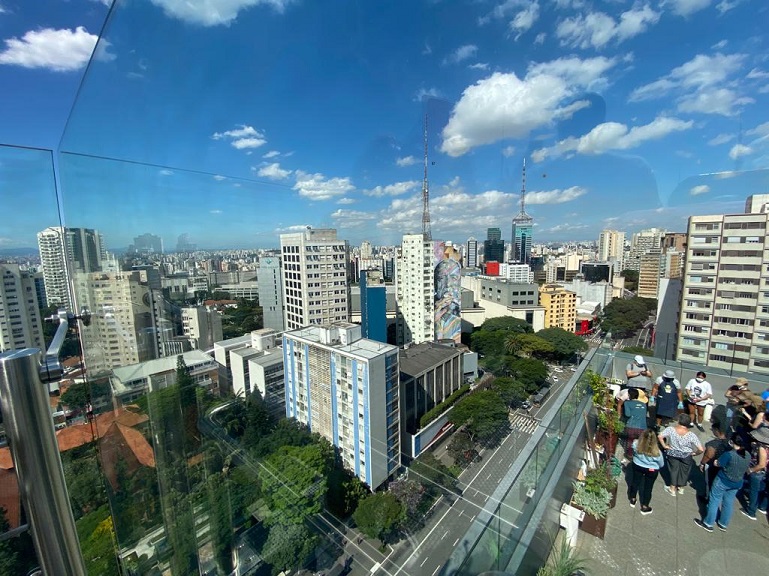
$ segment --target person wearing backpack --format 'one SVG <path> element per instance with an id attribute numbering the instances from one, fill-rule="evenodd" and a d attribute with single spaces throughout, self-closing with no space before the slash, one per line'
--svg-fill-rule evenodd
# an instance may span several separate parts
<path id="1" fill-rule="evenodd" d="M 747 478 L 748 492 L 746 501 L 747 507 L 741 510 L 742 514 L 752 520 L 757 520 L 756 512 L 766 513 L 767 508 L 766 477 L 767 467 L 769 463 L 769 448 L 769 428 L 761 427 L 752 431 L 751 435 L 754 441 L 751 447 L 751 460 Z"/>
<path id="2" fill-rule="evenodd" d="M 694 518 L 695 524 L 707 531 L 712 533 L 716 524 L 721 531 L 726 532 L 731 518 L 738 490 L 743 486 L 744 476 L 750 465 L 750 455 L 745 453 L 741 436 L 735 433 L 731 438 L 732 450 L 726 452 L 714 463 L 721 468 L 715 480 L 711 491 L 706 514 L 703 519 Z"/>

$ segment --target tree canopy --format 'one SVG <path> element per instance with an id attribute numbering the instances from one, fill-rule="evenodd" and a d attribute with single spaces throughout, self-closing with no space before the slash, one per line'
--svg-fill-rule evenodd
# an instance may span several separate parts
<path id="1" fill-rule="evenodd" d="M 635 291 L 637 287 L 639 272 L 635 270 L 625 269 L 619 275 L 625 279 L 625 288 L 631 291 Z"/>
<path id="2" fill-rule="evenodd" d="M 289 523 L 278 521 L 270 526 L 269 533 L 261 553 L 267 562 L 272 565 L 272 575 L 274 576 L 282 572 L 303 566 L 311 555 L 317 542 L 317 536 L 311 533 L 303 523 Z"/>
<path id="3" fill-rule="evenodd" d="M 505 347 L 508 352 L 512 354 L 518 354 L 524 356 L 545 356 L 553 353 L 557 350 L 552 343 L 547 339 L 540 336 L 539 333 L 535 334 L 525 333 L 523 334 L 512 334 L 507 337 L 505 341 Z"/>
<path id="4" fill-rule="evenodd" d="M 457 403 L 449 414 L 448 419 L 457 427 L 463 426 L 472 438 L 481 442 L 486 442 L 497 436 L 500 430 L 508 421 L 508 410 L 496 392 L 491 390 L 480 390 L 465 397 Z"/>
<path id="5" fill-rule="evenodd" d="M 369 496 L 360 502 L 353 516 L 354 520 L 361 531 L 369 537 L 377 538 L 384 544 L 387 538 L 395 529 L 405 513 L 403 507 L 394 494 L 387 492 L 380 492 Z"/>
<path id="6" fill-rule="evenodd" d="M 536 332 L 536 336 L 549 343 L 553 350 L 552 355 L 557 358 L 562 359 L 566 359 L 571 357 L 578 352 L 585 352 L 588 348 L 587 343 L 581 338 L 573 333 L 558 327 L 549 327 Z"/>
<path id="7" fill-rule="evenodd" d="M 530 324 L 524 321 L 516 318 L 508 317 L 500 317 L 487 319 L 471 336 L 471 348 L 475 351 L 485 356 L 497 356 L 505 353 L 505 341 L 507 336 L 511 334 L 525 334 L 534 332 Z"/>
<path id="8" fill-rule="evenodd" d="M 546 365 L 542 362 L 538 360 L 529 358 L 514 358 L 506 363 L 506 371 L 516 380 L 522 383 L 530 394 L 539 389 L 545 382 L 548 375 L 548 371 Z"/>
<path id="9" fill-rule="evenodd" d="M 648 319 L 651 312 L 656 309 L 657 303 L 656 299 L 636 298 L 626 299 L 614 299 L 604 308 L 601 320 L 601 328 L 606 332 L 611 332 L 614 338 L 626 338 L 642 327 Z"/>

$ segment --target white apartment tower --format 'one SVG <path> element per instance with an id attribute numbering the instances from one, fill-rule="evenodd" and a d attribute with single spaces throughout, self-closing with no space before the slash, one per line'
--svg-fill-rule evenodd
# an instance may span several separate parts
<path id="1" fill-rule="evenodd" d="M 45 345 L 43 335 L 39 307 L 33 274 L 20 269 L 17 264 L 0 264 L 0 352 L 30 348 L 37 348 L 44 349 Z"/>
<path id="2" fill-rule="evenodd" d="M 645 229 L 633 234 L 631 244 L 630 251 L 622 268 L 638 271 L 640 271 L 641 257 L 645 254 L 653 250 L 661 249 L 665 234 L 665 230 L 655 228 Z"/>
<path id="3" fill-rule="evenodd" d="M 263 326 L 279 332 L 284 331 L 284 300 L 281 273 L 280 258 L 276 256 L 260 257 L 258 271 L 257 282 L 259 297 L 259 303 L 263 311 Z"/>
<path id="4" fill-rule="evenodd" d="M 338 239 L 336 229 L 313 229 L 308 227 L 304 232 L 281 235 L 282 280 L 283 294 L 285 300 L 284 319 L 285 329 L 291 330 L 314 324 L 324 324 L 349 320 L 349 285 L 347 280 L 348 242 Z"/>
<path id="5" fill-rule="evenodd" d="M 434 286 L 433 243 L 424 239 L 423 234 L 409 234 L 403 236 L 400 256 L 396 260 L 396 300 L 397 304 L 396 325 L 396 341 L 399 346 L 411 343 L 418 344 L 422 342 L 434 340 Z"/>
<path id="6" fill-rule="evenodd" d="M 766 237 L 769 214 L 763 211 L 764 203 L 758 195 L 748 199 L 747 208 L 756 212 L 728 215 L 693 216 L 689 218 L 681 311 L 679 320 L 676 359 L 724 369 L 769 374 L 769 292 L 764 291 L 769 279 L 769 245 Z"/>
<path id="7" fill-rule="evenodd" d="M 605 229 L 599 234 L 598 249 L 598 260 L 605 262 L 614 260 L 621 263 L 624 253 L 625 233 L 620 231 Z M 621 270 L 621 266 L 617 266 Z"/>
<path id="8" fill-rule="evenodd" d="M 206 351 L 212 349 L 215 342 L 222 340 L 223 336 L 222 321 L 221 315 L 216 309 L 203 306 L 196 306 L 181 309 L 183 335 L 189 339 L 193 348 Z"/>
<path id="9" fill-rule="evenodd" d="M 285 382 L 286 416 L 296 419 L 327 439 L 338 448 L 344 466 L 374 490 L 395 474 L 400 462 L 399 388 L 399 360 L 397 347 L 361 337 L 361 326 L 344 322 L 325 326 L 312 326 L 283 334 L 283 346 Z"/>

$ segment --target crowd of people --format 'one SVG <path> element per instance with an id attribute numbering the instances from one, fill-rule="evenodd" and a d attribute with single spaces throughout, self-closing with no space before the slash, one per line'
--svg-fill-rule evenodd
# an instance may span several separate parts
<path id="1" fill-rule="evenodd" d="M 752 392 L 745 378 L 738 378 L 725 394 L 725 408 L 717 418 L 713 409 L 716 404 L 711 384 L 702 370 L 683 387 L 671 369 L 655 380 L 641 355 L 626 366 L 626 383 L 618 393 L 618 408 L 625 420 L 625 439 L 623 465 L 627 471 L 628 497 L 632 509 L 639 503 L 641 515 L 650 515 L 653 488 L 661 472 L 665 481 L 664 492 L 677 498 L 685 494 L 694 470 L 698 469 L 702 475 L 704 489 L 696 496 L 707 501 L 705 516 L 694 520 L 697 525 L 710 533 L 716 528 L 726 532 L 737 502 L 741 503 L 740 512 L 750 520 L 757 520 L 759 514 L 766 516 L 769 499 L 766 477 L 769 466 L 769 389 L 760 394 Z M 693 427 L 704 433 L 708 420 L 714 437 L 703 445 Z"/>

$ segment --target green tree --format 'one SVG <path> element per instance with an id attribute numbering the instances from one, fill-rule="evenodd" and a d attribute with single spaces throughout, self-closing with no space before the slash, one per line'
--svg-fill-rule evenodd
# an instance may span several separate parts
<path id="1" fill-rule="evenodd" d="M 449 414 L 448 419 L 457 427 L 463 426 L 473 440 L 486 443 L 498 437 L 500 431 L 508 422 L 508 408 L 501 402 L 498 394 L 490 390 L 481 390 L 473 393 L 465 397 L 457 403 Z"/>
<path id="2" fill-rule="evenodd" d="M 452 438 L 448 445 L 447 450 L 449 454 L 453 459 L 455 463 L 461 466 L 465 466 L 470 463 L 477 453 L 474 443 L 467 433 L 459 431 L 454 433 Z"/>
<path id="3" fill-rule="evenodd" d="M 580 337 L 571 332 L 558 327 L 552 327 L 543 329 L 536 333 L 536 336 L 549 343 L 553 349 L 553 356 L 560 359 L 566 359 L 570 358 L 579 352 L 585 352 L 588 348 L 587 343 Z"/>
<path id="4" fill-rule="evenodd" d="M 225 574 L 229 574 L 233 569 L 232 562 L 233 522 L 228 491 L 228 483 L 221 473 L 209 476 L 206 485 L 206 492 L 208 504 L 209 519 L 215 559 L 219 567 Z"/>
<path id="5" fill-rule="evenodd" d="M 0 542 L 0 574 L 22 574 L 19 564 L 19 554 L 16 545 L 15 539 L 8 539 Z M 0 534 L 3 534 L 9 530 L 10 526 L 7 520 L 5 508 L 0 507 Z"/>
<path id="6" fill-rule="evenodd" d="M 511 317 L 497 317 L 488 319 L 481 325 L 480 330 L 485 331 L 501 331 L 519 333 L 532 333 L 533 329 L 531 325 L 523 320 Z"/>
<path id="7" fill-rule="evenodd" d="M 109 574 L 118 574 L 119 572 L 116 555 L 114 532 L 109 508 L 105 505 L 90 513 L 77 521 L 76 526 L 83 556 L 89 575 L 98 576 Z"/>
<path id="8" fill-rule="evenodd" d="M 553 344 L 546 339 L 539 336 L 539 334 L 512 334 L 507 337 L 505 341 L 505 348 L 508 353 L 520 355 L 528 357 L 533 355 L 538 356 L 544 356 L 555 352 L 555 348 Z"/>
<path id="9" fill-rule="evenodd" d="M 253 392 L 248 397 L 245 403 L 245 429 L 242 440 L 245 447 L 254 447 L 259 443 L 261 439 L 269 436 L 275 428 L 276 423 L 261 395 L 257 392 Z"/>
<path id="10" fill-rule="evenodd" d="M 408 515 L 412 515 L 416 514 L 424 495 L 425 489 L 420 483 L 412 479 L 399 479 L 390 483 L 388 487 L 388 491 L 395 496 L 402 506 L 404 511 Z"/>
<path id="11" fill-rule="evenodd" d="M 379 539 L 384 547 L 388 537 L 397 529 L 399 522 L 403 519 L 404 511 L 403 507 L 395 496 L 388 492 L 381 492 L 369 496 L 360 502 L 353 516 L 358 528 L 365 534 L 370 537 Z"/>
<path id="12" fill-rule="evenodd" d="M 635 291 L 637 287 L 638 279 L 639 275 L 638 271 L 628 269 L 621 271 L 620 276 L 625 279 L 625 288 L 631 291 Z"/>
<path id="13" fill-rule="evenodd" d="M 270 522 L 274 522 L 279 518 L 287 522 L 297 524 L 303 522 L 308 516 L 316 514 L 321 510 L 327 491 L 327 477 L 330 467 L 323 449 L 317 443 L 301 447 L 291 446 L 283 446 L 264 460 L 259 476 L 262 486 L 263 495 L 272 513 Z"/>
<path id="14" fill-rule="evenodd" d="M 640 346 L 626 346 L 622 348 L 622 351 L 632 354 L 636 354 L 646 356 L 653 356 L 655 352 L 651 349 Z"/>
<path id="15" fill-rule="evenodd" d="M 84 408 L 88 403 L 92 403 L 97 398 L 103 398 L 108 397 L 111 393 L 111 388 L 109 382 L 105 381 L 90 383 L 72 384 L 60 397 L 61 403 L 71 408 Z"/>
<path id="16" fill-rule="evenodd" d="M 497 393 L 502 401 L 507 406 L 511 406 L 517 403 L 524 401 L 529 395 L 523 382 L 517 381 L 509 377 L 497 377 L 490 384 L 489 389 Z"/>
<path id="17" fill-rule="evenodd" d="M 532 393 L 539 389 L 546 381 L 548 373 L 547 366 L 542 362 L 538 360 L 529 358 L 514 358 L 506 362 L 504 369 L 506 373 L 522 384 L 525 388 L 527 392 Z"/>
<path id="18" fill-rule="evenodd" d="M 272 575 L 274 576 L 284 571 L 289 571 L 303 566 L 309 558 L 317 544 L 317 536 L 311 533 L 303 523 L 288 523 L 280 520 L 270 526 L 267 539 L 262 549 L 262 556 L 272 567 Z"/>
<path id="19" fill-rule="evenodd" d="M 445 490 L 455 492 L 457 488 L 457 479 L 452 471 L 431 453 L 424 453 L 411 463 L 409 470 L 409 475 L 414 474 L 419 478 L 419 482 L 426 488 L 428 492 L 434 496 L 441 494 Z"/>

